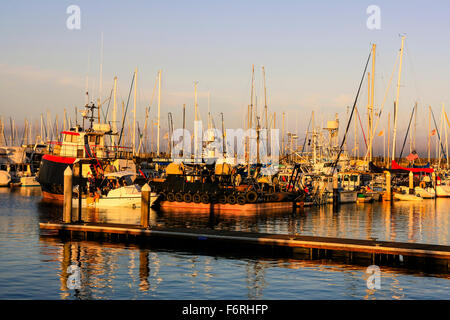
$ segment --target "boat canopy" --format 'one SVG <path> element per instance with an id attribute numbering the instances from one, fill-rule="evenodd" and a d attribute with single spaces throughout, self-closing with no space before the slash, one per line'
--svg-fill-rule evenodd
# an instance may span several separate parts
<path id="1" fill-rule="evenodd" d="M 118 172 L 108 173 L 103 176 L 108 177 L 112 177 L 121 178 L 127 176 L 135 176 L 138 174 L 131 171 L 120 171 Z"/>
<path id="2" fill-rule="evenodd" d="M 414 173 L 430 173 L 434 172 L 434 168 L 413 168 L 403 167 L 399 165 L 396 161 L 392 161 L 391 168 L 387 168 L 376 166 L 373 162 L 369 162 L 369 169 L 371 172 L 378 173 L 382 173 L 386 171 L 397 174 L 405 174 L 409 171 L 411 171 Z"/>
<path id="3" fill-rule="evenodd" d="M 432 168 L 409 168 L 400 166 L 395 160 L 392 160 L 391 168 L 394 169 L 399 169 L 409 171 L 411 171 L 415 173 L 430 173 L 434 172 L 434 169 Z"/>

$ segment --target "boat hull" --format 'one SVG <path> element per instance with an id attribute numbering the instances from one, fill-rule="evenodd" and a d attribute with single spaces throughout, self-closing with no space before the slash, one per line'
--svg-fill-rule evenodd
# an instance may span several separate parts
<path id="1" fill-rule="evenodd" d="M 68 166 L 73 170 L 73 164 L 76 158 L 63 157 L 48 155 L 44 155 L 41 161 L 39 173 L 37 180 L 41 187 L 42 191 L 43 198 L 52 200 L 63 201 L 64 181 L 64 172 Z M 73 183 L 76 185 L 78 180 L 75 176 Z"/>
<path id="2" fill-rule="evenodd" d="M 339 194 L 339 199 L 340 203 L 353 203 L 357 202 L 357 192 L 355 191 L 340 191 Z"/>
<path id="3" fill-rule="evenodd" d="M 394 193 L 394 199 L 404 201 L 421 201 L 424 199 L 415 195 L 409 194 L 408 194 Z"/>
<path id="4" fill-rule="evenodd" d="M 436 196 L 439 197 L 450 197 L 450 188 L 449 186 L 437 185 L 436 188 Z"/>
<path id="5" fill-rule="evenodd" d="M 97 199 L 93 198 L 82 198 L 82 208 L 109 208 L 118 207 L 137 208 L 141 208 L 141 195 L 136 196 L 122 197 L 102 197 Z M 151 193 L 150 198 L 150 206 L 155 202 L 158 197 L 157 193 Z M 72 207 L 78 207 L 79 200 L 75 197 L 72 201 Z"/>
<path id="6" fill-rule="evenodd" d="M 21 186 L 24 187 L 36 187 L 40 186 L 39 182 L 37 181 L 35 176 L 31 176 L 33 177 L 22 177 L 20 178 Z"/>

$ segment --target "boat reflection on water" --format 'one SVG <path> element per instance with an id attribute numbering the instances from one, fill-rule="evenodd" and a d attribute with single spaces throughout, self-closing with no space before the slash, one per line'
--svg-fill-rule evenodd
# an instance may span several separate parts
<path id="1" fill-rule="evenodd" d="M 398 299 L 407 298 L 403 282 L 404 276 L 415 275 L 414 271 L 382 266 L 382 280 L 383 290 L 368 289 L 365 284 L 369 275 L 365 272 L 367 267 L 334 262 L 330 260 L 306 260 L 245 257 L 198 255 L 193 252 L 178 252 L 153 249 L 148 247 L 131 244 L 107 243 L 99 243 L 91 241 L 65 242 L 61 243 L 55 238 L 42 237 L 42 241 L 49 246 L 56 246 L 58 250 L 45 250 L 40 253 L 55 261 L 59 261 L 58 273 L 60 282 L 60 299 L 86 299 L 121 298 L 120 294 L 130 299 L 150 297 L 163 298 L 167 289 L 174 285 L 182 285 L 192 296 L 186 293 L 190 298 L 199 297 L 223 298 L 217 288 L 217 284 L 225 280 L 232 282 L 237 274 L 226 268 L 222 269 L 216 266 L 225 264 L 239 269 L 240 297 L 248 299 L 260 299 L 270 295 L 268 291 L 280 289 L 285 281 L 296 282 L 304 289 L 299 291 L 289 286 L 282 297 L 289 299 L 309 298 L 305 292 L 311 289 L 329 294 L 335 290 L 345 292 L 346 297 L 362 299 Z M 69 268 L 72 264 L 78 267 L 80 278 L 80 286 L 73 290 L 66 285 L 71 275 Z M 436 274 L 435 277 L 450 279 L 449 274 Z M 120 282 L 124 293 L 118 293 L 117 288 Z"/>

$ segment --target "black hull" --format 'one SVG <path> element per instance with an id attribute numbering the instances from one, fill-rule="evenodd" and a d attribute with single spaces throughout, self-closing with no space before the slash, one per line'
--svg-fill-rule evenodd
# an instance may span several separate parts
<path id="1" fill-rule="evenodd" d="M 61 161 L 57 159 L 49 159 L 44 156 L 41 162 L 38 176 L 37 177 L 37 181 L 40 183 L 44 198 L 48 198 L 57 199 L 62 198 L 64 190 L 64 172 L 68 166 L 73 170 L 73 163 L 67 163 L 71 160 L 63 157 Z M 78 178 L 73 177 L 73 183 L 74 185 L 78 184 Z"/>

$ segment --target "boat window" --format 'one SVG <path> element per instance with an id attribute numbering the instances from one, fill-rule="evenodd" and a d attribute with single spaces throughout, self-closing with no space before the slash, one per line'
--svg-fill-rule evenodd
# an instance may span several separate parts
<path id="1" fill-rule="evenodd" d="M 349 181 L 349 176 L 347 175 L 344 176 L 344 181 Z"/>
<path id="2" fill-rule="evenodd" d="M 356 182 L 358 181 L 358 176 L 356 175 L 352 175 L 351 177 L 351 181 Z"/>
<path id="3" fill-rule="evenodd" d="M 75 142 L 77 141 L 77 137 L 74 135 L 66 134 L 64 140 L 66 142 Z"/>

